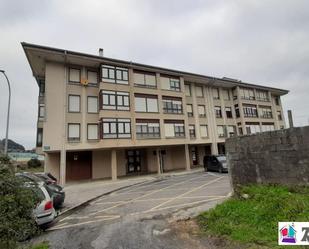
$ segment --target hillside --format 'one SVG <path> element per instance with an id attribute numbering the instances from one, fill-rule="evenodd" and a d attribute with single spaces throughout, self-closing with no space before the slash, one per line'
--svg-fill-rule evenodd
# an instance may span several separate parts
<path id="1" fill-rule="evenodd" d="M 8 151 L 11 152 L 24 152 L 25 150 L 24 146 L 21 145 L 17 143 L 12 140 L 9 139 L 8 142 Z M 0 151 L 4 151 L 5 139 L 1 140 L 0 141 Z"/>

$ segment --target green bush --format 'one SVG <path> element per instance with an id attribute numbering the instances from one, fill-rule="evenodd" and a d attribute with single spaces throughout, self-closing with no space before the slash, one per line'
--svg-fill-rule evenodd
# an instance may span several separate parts
<path id="1" fill-rule="evenodd" d="M 27 163 L 28 167 L 31 168 L 38 168 L 42 165 L 40 161 L 36 158 L 34 158 L 30 159 Z"/>
<path id="2" fill-rule="evenodd" d="M 15 177 L 14 170 L 8 158 L 0 157 L 0 248 L 4 248 L 8 249 L 17 247 L 17 242 L 35 234 L 38 230 L 33 216 L 33 209 L 38 200 L 33 191 L 29 188 L 25 188 L 22 181 Z"/>

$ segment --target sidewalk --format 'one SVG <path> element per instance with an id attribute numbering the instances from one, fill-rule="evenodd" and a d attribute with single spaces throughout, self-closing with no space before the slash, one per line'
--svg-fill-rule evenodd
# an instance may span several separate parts
<path id="1" fill-rule="evenodd" d="M 204 171 L 200 168 L 196 168 L 189 171 L 176 171 L 164 173 L 159 175 L 157 174 L 151 174 L 139 176 L 122 177 L 115 181 L 109 180 L 95 180 L 89 181 L 79 182 L 68 184 L 63 188 L 66 194 L 64 205 L 62 209 L 58 215 L 62 215 L 90 201 L 103 195 L 108 194 L 117 190 L 131 186 L 141 184 L 147 182 L 154 181 L 159 179 L 163 179 L 167 177 L 189 174 Z"/>

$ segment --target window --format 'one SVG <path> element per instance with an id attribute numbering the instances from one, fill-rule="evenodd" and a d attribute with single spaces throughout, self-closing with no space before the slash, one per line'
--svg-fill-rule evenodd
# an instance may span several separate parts
<path id="1" fill-rule="evenodd" d="M 79 69 L 73 68 L 69 68 L 69 82 L 74 83 L 80 83 L 81 79 L 81 70 Z"/>
<path id="2" fill-rule="evenodd" d="M 155 73 L 144 72 L 140 71 L 134 70 L 134 84 L 137 86 L 145 87 L 150 88 L 157 88 L 156 77 Z"/>
<path id="3" fill-rule="evenodd" d="M 283 118 L 282 117 L 281 111 L 277 111 L 277 116 L 279 121 L 280 119 L 280 122 Z"/>
<path id="4" fill-rule="evenodd" d="M 232 90 L 233 100 L 237 100 L 238 96 L 237 98 L 237 88 L 235 88 Z"/>
<path id="5" fill-rule="evenodd" d="M 45 116 L 45 106 L 43 105 L 39 105 L 39 118 L 44 118 Z"/>
<path id="6" fill-rule="evenodd" d="M 196 97 L 203 97 L 204 95 L 203 91 L 203 87 L 201 86 L 197 86 L 195 87 L 196 91 Z"/>
<path id="7" fill-rule="evenodd" d="M 191 96 L 191 85 L 189 84 L 185 84 L 185 92 L 186 96 Z"/>
<path id="8" fill-rule="evenodd" d="M 131 120 L 129 119 L 121 119 L 107 118 L 103 118 L 102 121 L 102 125 L 103 133 L 102 131 L 103 137 L 103 139 L 108 138 L 130 138 L 131 136 Z"/>
<path id="9" fill-rule="evenodd" d="M 243 108 L 244 113 L 244 117 L 258 117 L 257 108 L 255 105 L 244 105 Z"/>
<path id="10" fill-rule="evenodd" d="M 102 106 L 101 108 L 105 110 L 130 110 L 129 92 L 119 92 L 103 90 L 101 93 L 102 102 Z"/>
<path id="11" fill-rule="evenodd" d="M 42 147 L 43 133 L 43 128 L 38 128 L 37 131 L 37 137 L 36 146 L 38 147 Z"/>
<path id="12" fill-rule="evenodd" d="M 259 110 L 260 112 L 260 117 L 262 118 L 266 118 L 271 119 L 273 117 L 271 107 L 265 106 L 260 106 Z"/>
<path id="13" fill-rule="evenodd" d="M 247 134 L 254 134 L 260 132 L 260 127 L 259 123 L 245 123 L 246 130 Z"/>
<path id="14" fill-rule="evenodd" d="M 159 120 L 138 120 L 137 118 L 136 123 L 136 133 L 137 139 L 161 138 L 160 137 L 160 127 Z"/>
<path id="15" fill-rule="evenodd" d="M 221 138 L 225 137 L 225 135 L 224 126 L 220 125 L 218 125 L 217 128 L 218 137 Z"/>
<path id="16" fill-rule="evenodd" d="M 219 106 L 215 106 L 215 114 L 216 118 L 222 118 L 222 114 L 221 107 Z"/>
<path id="17" fill-rule="evenodd" d="M 156 95 L 145 95 L 135 94 L 135 111 L 138 112 L 150 112 L 157 113 L 158 111 L 158 100 Z"/>
<path id="18" fill-rule="evenodd" d="M 230 99 L 230 93 L 228 89 L 223 89 L 222 91 L 223 99 L 227 101 L 231 100 Z"/>
<path id="19" fill-rule="evenodd" d="M 198 105 L 198 111 L 199 117 L 203 118 L 206 117 L 206 112 L 205 105 Z"/>
<path id="20" fill-rule="evenodd" d="M 98 124 L 88 124 L 87 129 L 87 139 L 90 140 L 97 140 L 98 138 Z"/>
<path id="21" fill-rule="evenodd" d="M 192 104 L 187 104 L 186 108 L 187 106 L 187 113 L 188 117 L 192 117 L 193 115 L 193 108 Z"/>
<path id="22" fill-rule="evenodd" d="M 71 141 L 79 141 L 80 139 L 80 124 L 78 123 L 69 123 L 68 126 L 68 140 Z"/>
<path id="23" fill-rule="evenodd" d="M 208 130 L 207 125 L 200 125 L 200 134 L 202 138 L 204 138 L 208 137 Z"/>
<path id="24" fill-rule="evenodd" d="M 117 67 L 108 65 L 103 65 L 101 66 L 102 74 L 102 81 L 104 82 L 111 83 L 124 84 L 128 84 L 128 69 L 126 68 Z"/>
<path id="25" fill-rule="evenodd" d="M 236 117 L 239 118 L 240 117 L 240 113 L 238 104 L 237 104 L 234 106 L 235 108 Z"/>
<path id="26" fill-rule="evenodd" d="M 164 113 L 178 114 L 182 114 L 183 112 L 182 104 L 182 100 L 177 98 L 173 98 L 165 97 L 163 95 L 163 109 Z"/>
<path id="27" fill-rule="evenodd" d="M 94 70 L 87 70 L 87 76 L 88 84 L 91 85 L 97 86 L 98 82 L 98 72 Z"/>
<path id="28" fill-rule="evenodd" d="M 78 95 L 69 95 L 68 104 L 68 111 L 71 112 L 78 112 L 76 113 L 80 112 L 80 96 Z"/>
<path id="29" fill-rule="evenodd" d="M 182 121 L 174 120 L 176 121 L 169 120 L 165 120 L 164 126 L 165 130 L 165 135 L 167 138 L 184 137 L 185 137 L 185 135 L 184 122 Z"/>
<path id="30" fill-rule="evenodd" d="M 218 88 L 214 88 L 212 89 L 213 93 L 213 98 L 216 99 L 220 99 L 219 90 Z"/>
<path id="31" fill-rule="evenodd" d="M 234 126 L 227 126 L 227 130 L 229 138 L 230 137 L 232 137 L 236 135 L 236 127 Z"/>
<path id="32" fill-rule="evenodd" d="M 196 137 L 195 130 L 195 125 L 189 125 L 189 132 L 190 138 L 195 138 Z"/>
<path id="33" fill-rule="evenodd" d="M 176 78 L 168 76 L 161 76 L 161 88 L 166 90 L 179 91 L 181 90 L 180 85 L 180 79 L 178 78 Z"/>
<path id="34" fill-rule="evenodd" d="M 269 101 L 268 93 L 267 91 L 257 90 L 256 93 L 256 99 L 260 101 Z"/>
<path id="35" fill-rule="evenodd" d="M 254 92 L 254 90 L 252 89 L 244 88 L 240 88 L 240 95 L 242 99 L 253 100 L 255 99 Z"/>
<path id="36" fill-rule="evenodd" d="M 226 117 L 229 118 L 233 118 L 232 112 L 232 108 L 230 107 L 225 107 Z"/>
<path id="37" fill-rule="evenodd" d="M 278 105 L 279 107 L 280 103 L 280 98 L 281 97 L 277 96 L 276 95 L 275 100 L 276 105 Z"/>
<path id="38" fill-rule="evenodd" d="M 262 130 L 263 132 L 267 131 L 271 131 L 275 130 L 274 124 L 272 123 L 262 123 Z"/>
<path id="39" fill-rule="evenodd" d="M 87 112 L 90 113 L 98 113 L 98 97 L 94 96 L 88 96 L 87 99 Z"/>

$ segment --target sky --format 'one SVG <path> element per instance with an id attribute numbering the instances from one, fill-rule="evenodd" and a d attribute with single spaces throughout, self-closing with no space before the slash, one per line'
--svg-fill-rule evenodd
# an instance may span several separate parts
<path id="1" fill-rule="evenodd" d="M 218 77 L 229 77 L 252 83 L 287 89 L 291 92 L 282 98 L 285 115 L 287 110 L 292 109 L 295 126 L 309 125 L 309 0 L 225 0 L 112 0 L 65 0 L 0 0 L 0 68 L 6 71 L 12 86 L 12 101 L 9 138 L 23 145 L 28 149 L 35 147 L 38 88 L 20 44 L 21 41 L 93 54 L 97 54 L 100 47 L 104 48 L 104 55 L 108 57 L 171 68 Z M 8 92 L 5 78 L 0 74 L 0 138 L 5 138 L 5 133 Z"/>

